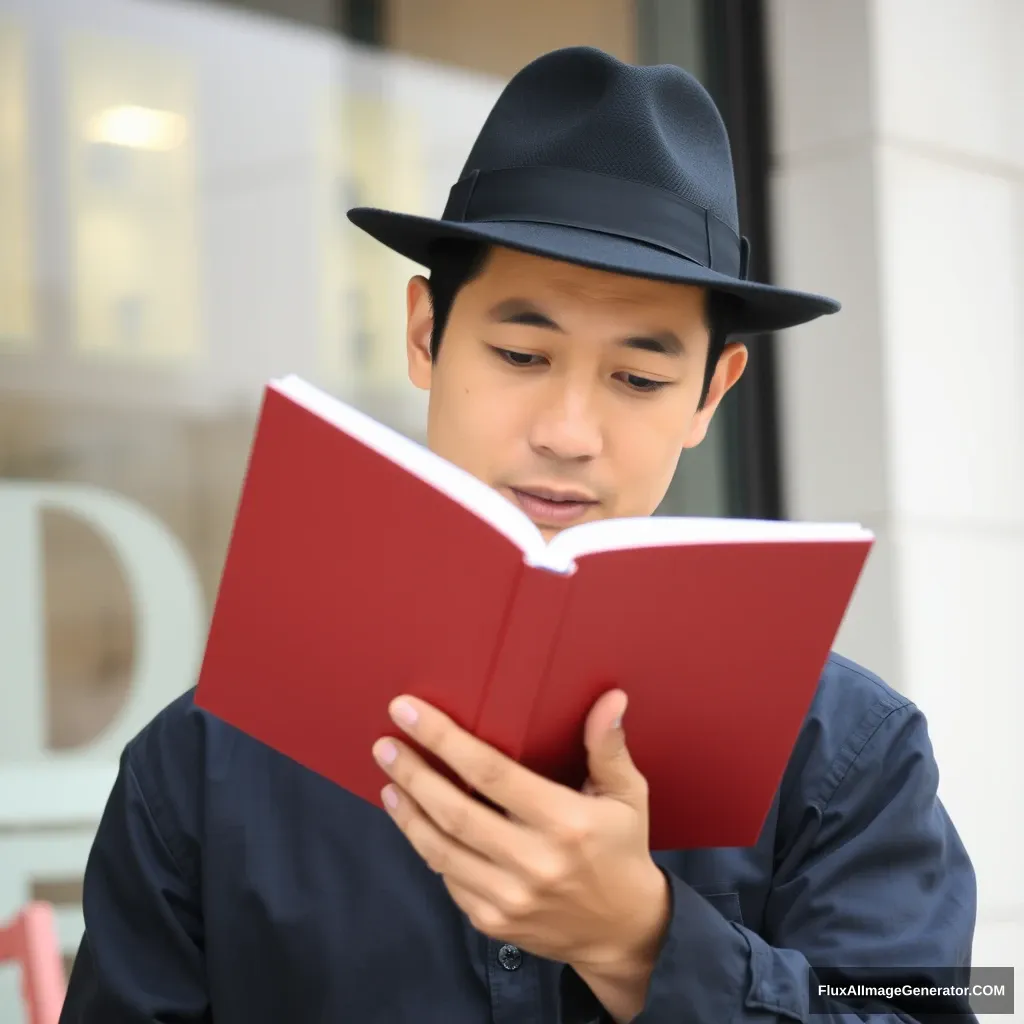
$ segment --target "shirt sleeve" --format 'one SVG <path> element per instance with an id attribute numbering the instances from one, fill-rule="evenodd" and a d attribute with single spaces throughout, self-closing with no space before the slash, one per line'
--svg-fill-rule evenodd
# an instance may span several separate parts
<path id="1" fill-rule="evenodd" d="M 165 798 L 144 791 L 141 779 L 147 778 L 152 765 L 135 763 L 131 747 L 122 760 L 86 865 L 83 896 L 85 931 L 72 968 L 60 1024 L 152 1024 L 159 1021 L 197 1022 L 210 1020 L 202 952 L 203 925 L 199 908 L 197 866 L 182 835 L 159 821 L 153 810 L 171 806 L 163 801 L 182 784 L 180 768 L 174 781 L 161 788 Z"/>
<path id="2" fill-rule="evenodd" d="M 832 764 L 829 798 L 804 802 L 801 822 L 779 859 L 760 934 L 731 922 L 681 880 L 667 871 L 673 899 L 672 921 L 653 973 L 646 1004 L 634 1024 L 718 1024 L 722 1022 L 853 1022 L 926 1022 L 952 1013 L 966 1023 L 976 1021 L 965 995 L 934 995 L 927 999 L 896 995 L 873 1002 L 851 997 L 842 985 L 885 986 L 906 983 L 918 986 L 968 986 L 976 911 L 976 878 L 964 848 L 937 795 L 938 772 L 923 716 L 913 704 L 887 707 Z"/>

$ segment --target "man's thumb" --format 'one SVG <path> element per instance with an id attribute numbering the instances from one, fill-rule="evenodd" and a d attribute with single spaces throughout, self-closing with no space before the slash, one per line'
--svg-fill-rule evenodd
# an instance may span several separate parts
<path id="1" fill-rule="evenodd" d="M 642 781 L 629 753 L 623 723 L 623 719 L 628 701 L 623 691 L 613 691 L 600 699 L 594 706 L 588 718 L 585 729 L 585 744 L 588 756 L 589 779 L 588 790 L 593 793 L 617 796 L 627 800 L 639 793 Z"/>

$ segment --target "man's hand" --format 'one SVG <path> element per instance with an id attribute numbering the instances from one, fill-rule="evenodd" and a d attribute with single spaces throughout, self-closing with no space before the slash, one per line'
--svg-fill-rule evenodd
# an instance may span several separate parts
<path id="1" fill-rule="evenodd" d="M 513 943 L 534 954 L 572 965 L 596 992 L 619 1019 L 627 1020 L 642 1008 L 649 977 L 670 913 L 667 881 L 649 854 L 647 784 L 629 756 L 621 723 L 627 699 L 621 691 L 612 691 L 596 702 L 584 729 L 590 775 L 582 794 L 542 778 L 473 737 L 432 706 L 410 697 L 398 698 L 390 708 L 394 721 L 416 742 L 444 762 L 474 790 L 508 813 L 502 814 L 459 789 L 431 767 L 409 746 L 391 738 L 377 741 L 373 756 L 393 780 L 381 794 L 391 816 L 429 866 L 441 875 L 451 895 L 477 929 L 495 939 Z"/>

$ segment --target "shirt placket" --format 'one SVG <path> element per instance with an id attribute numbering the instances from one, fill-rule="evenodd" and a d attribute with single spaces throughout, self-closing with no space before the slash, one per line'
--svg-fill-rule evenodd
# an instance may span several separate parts
<path id="1" fill-rule="evenodd" d="M 486 970 L 492 1009 L 493 1024 L 548 1024 L 549 1019 L 553 1024 L 552 1009 L 548 1008 L 546 1018 L 541 980 L 541 962 L 526 953 L 513 944 L 488 939 L 486 945 Z"/>

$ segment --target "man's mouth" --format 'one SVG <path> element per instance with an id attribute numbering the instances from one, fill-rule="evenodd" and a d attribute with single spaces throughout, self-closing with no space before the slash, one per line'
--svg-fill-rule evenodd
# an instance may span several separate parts
<path id="1" fill-rule="evenodd" d="M 598 504 L 597 499 L 585 491 L 573 489 L 557 489 L 541 487 L 510 488 L 511 493 L 516 501 L 536 525 L 565 526 L 582 518 L 590 509 Z"/>

